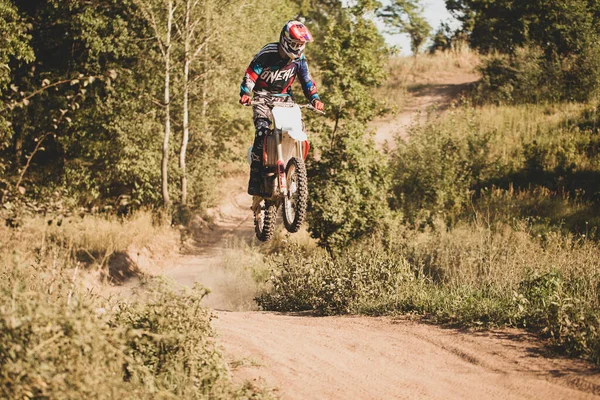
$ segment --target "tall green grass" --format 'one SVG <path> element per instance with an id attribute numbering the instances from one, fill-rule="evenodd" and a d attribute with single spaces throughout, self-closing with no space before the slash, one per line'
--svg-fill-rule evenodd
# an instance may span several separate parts
<path id="1" fill-rule="evenodd" d="M 521 213 L 517 215 L 512 211 L 509 216 L 549 218 L 556 224 L 562 224 L 557 217 L 564 216 L 565 223 L 575 232 L 584 232 L 600 222 L 594 215 L 598 208 L 600 197 L 600 154 L 598 150 L 598 130 L 590 119 L 591 105 L 565 103 L 556 105 L 494 106 L 474 108 L 466 104 L 451 110 L 442 117 L 437 117 L 424 124 L 411 127 L 409 142 L 400 142 L 392 160 L 394 175 L 394 208 L 403 212 L 406 218 L 413 221 L 422 220 L 441 213 L 447 217 L 449 223 L 469 216 L 482 196 L 492 191 L 499 197 L 498 189 L 506 191 L 505 198 L 520 204 Z M 540 207 L 535 207 L 532 200 L 538 200 Z M 481 204 L 489 209 L 491 202 Z M 591 220 L 581 221 L 587 215 Z"/>

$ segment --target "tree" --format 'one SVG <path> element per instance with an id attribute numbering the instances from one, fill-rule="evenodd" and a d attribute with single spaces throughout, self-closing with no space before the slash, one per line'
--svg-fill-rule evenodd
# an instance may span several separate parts
<path id="1" fill-rule="evenodd" d="M 505 56 L 502 61 L 495 57 L 485 70 L 485 75 L 498 73 L 502 76 L 528 76 L 533 75 L 528 71 L 518 71 L 519 65 L 527 64 L 543 72 L 539 75 L 547 77 L 543 81 L 523 82 L 526 86 L 544 86 L 551 97 L 582 100 L 592 97 L 600 91 L 600 62 L 598 56 L 600 48 L 597 38 L 600 33 L 600 3 L 596 1 L 566 0 L 527 0 L 523 1 L 505 0 L 494 1 L 482 0 L 446 0 L 447 8 L 463 21 L 463 29 L 468 33 L 471 46 L 484 53 L 496 52 Z M 521 84 L 517 79 L 509 84 L 518 91 Z M 522 57 L 524 50 L 532 54 Z M 508 68 L 496 68 L 501 64 L 505 64 Z M 535 63 L 521 62 L 534 59 Z M 498 80 L 491 75 L 488 80 Z"/>
<path id="2" fill-rule="evenodd" d="M 505 0 L 494 1 L 482 0 L 446 0 L 447 8 L 463 22 L 463 28 L 469 33 L 471 44 L 480 51 L 487 52 L 497 51 L 508 54 L 514 53 L 517 48 L 530 44 L 542 46 L 548 58 L 574 54 L 582 50 L 599 31 L 598 22 L 600 15 L 600 3 L 595 1 L 567 0 L 527 0 L 523 1 Z"/>
<path id="3" fill-rule="evenodd" d="M 164 208 L 168 208 L 171 204 L 168 186 L 168 175 L 169 145 L 171 134 L 171 71 L 174 21 L 176 8 L 174 0 L 138 0 L 138 5 L 149 22 L 151 27 L 163 60 L 164 94 L 164 126 L 162 146 L 161 177 L 161 190 Z"/>
<path id="4" fill-rule="evenodd" d="M 110 201 L 121 195 L 129 195 L 135 204 L 168 204 L 176 195 L 179 185 L 173 185 L 174 178 L 180 176 L 174 161 L 174 137 L 181 138 L 180 154 L 188 155 L 184 170 L 191 192 L 189 200 L 206 207 L 210 192 L 225 162 L 238 158 L 247 144 L 251 120 L 237 103 L 237 92 L 245 64 L 266 40 L 274 40 L 286 19 L 295 12 L 287 0 L 198 0 L 186 3 L 196 6 L 189 19 L 189 27 L 198 19 L 195 35 L 189 35 L 188 72 L 186 76 L 184 28 L 186 0 L 109 0 L 98 2 L 75 0 L 46 0 L 41 2 L 0 0 L 0 27 L 4 35 L 0 41 L 0 176 L 5 186 L 12 186 L 22 178 L 23 187 L 35 189 L 27 193 L 44 198 L 44 193 L 59 191 L 82 205 Z M 261 27 L 250 35 L 240 31 L 237 21 L 251 12 L 254 23 Z M 94 78 L 104 84 L 90 84 L 87 78 Z M 184 141 L 185 132 L 198 140 Z M 187 123 L 183 121 L 183 109 L 187 110 Z"/>
<path id="5" fill-rule="evenodd" d="M 179 162 L 181 177 L 181 205 L 186 207 L 188 198 L 186 156 L 189 142 L 190 130 L 189 112 L 190 108 L 190 94 L 191 86 L 198 80 L 192 80 L 190 75 L 199 56 L 208 54 L 207 49 L 211 40 L 224 32 L 224 28 L 243 17 L 243 11 L 248 1 L 244 0 L 239 0 L 235 2 L 224 0 L 185 0 L 185 8 L 181 30 L 181 39 L 183 43 L 183 76 L 182 139 L 180 149 Z M 206 84 L 208 80 L 209 69 L 205 69 L 200 76 L 204 75 L 204 88 L 202 92 L 202 117 L 206 119 L 207 93 L 208 89 Z"/>
<path id="6" fill-rule="evenodd" d="M 127 168 L 132 164 L 132 157 L 143 158 L 150 155 L 153 147 L 151 138 L 146 135 L 153 120 L 148 114 L 151 88 L 156 85 L 155 54 L 148 44 L 149 29 L 130 0 L 108 0 L 91 7 L 87 3 L 75 0 L 35 2 L 16 0 L 12 2 L 29 28 L 30 44 L 36 57 L 26 62 L 11 62 L 11 96 L 17 99 L 58 82 L 67 82 L 41 92 L 29 100 L 29 104 L 10 110 L 7 117 L 12 125 L 10 143 L 4 150 L 0 149 L 0 156 L 11 161 L 6 175 L 18 179 L 23 167 L 36 147 L 41 133 L 52 127 L 53 133 L 45 139 L 43 148 L 30 165 L 31 174 L 25 177 L 25 186 L 32 188 L 37 183 L 44 183 L 35 188 L 40 195 L 45 188 L 53 190 L 60 188 L 87 203 L 127 192 L 143 202 L 154 202 L 154 195 L 147 187 L 155 186 L 154 177 L 145 173 L 152 164 L 137 163 L 140 169 Z M 68 119 L 54 130 L 55 120 L 61 115 L 59 110 L 69 110 Z M 105 77 L 103 85 L 90 85 L 80 77 Z M 79 86 L 82 94 L 75 103 L 70 102 Z"/>
<path id="7" fill-rule="evenodd" d="M 378 15 L 383 18 L 392 33 L 406 33 L 410 36 L 411 42 L 411 50 L 415 56 L 419 53 L 422 46 L 429 37 L 432 28 L 423 15 L 423 8 L 419 0 L 395 0 L 393 3 L 378 11 Z"/>
<path id="8" fill-rule="evenodd" d="M 11 82 L 12 74 L 11 64 L 22 62 L 31 62 L 34 58 L 34 54 L 29 42 L 31 38 L 28 25 L 19 14 L 17 9 L 9 0 L 0 0 L 0 30 L 3 34 L 2 40 L 0 40 L 0 158 L 0 176 L 4 176 L 7 166 L 7 162 L 1 155 L 1 151 L 5 149 L 10 143 L 13 133 L 12 124 L 6 114 L 9 109 L 11 95 L 5 92 Z M 8 186 L 8 181 L 0 177 L 0 182 Z M 15 92 L 15 86 L 10 90 Z"/>
<path id="9" fill-rule="evenodd" d="M 355 121 L 349 121 L 339 128 L 335 141 L 323 147 L 320 160 L 312 164 L 309 172 L 310 193 L 308 222 L 311 235 L 319 240 L 319 244 L 331 252 L 334 252 L 348 246 L 350 242 L 372 233 L 376 228 L 380 227 L 388 212 L 387 195 L 389 188 L 389 176 L 385 159 L 376 148 L 370 135 L 365 136 L 365 125 Z"/>
<path id="10" fill-rule="evenodd" d="M 438 51 L 446 51 L 451 49 L 455 34 L 447 23 L 442 22 L 438 28 L 435 32 L 432 37 L 432 42 L 429 48 L 429 52 L 432 54 Z"/>

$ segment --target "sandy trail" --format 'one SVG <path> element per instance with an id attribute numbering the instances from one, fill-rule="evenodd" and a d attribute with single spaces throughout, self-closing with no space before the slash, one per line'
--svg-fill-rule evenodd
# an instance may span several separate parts
<path id="1" fill-rule="evenodd" d="M 269 313 L 243 313 L 219 312 L 215 324 L 226 353 L 244 361 L 234 372 L 236 378 L 254 380 L 278 389 L 277 393 L 286 399 L 591 399 L 600 394 L 600 377 L 584 363 L 546 358 L 541 355 L 543 350 L 530 336 L 518 331 L 495 331 L 479 333 L 468 333 L 426 325 L 404 320 L 393 320 L 388 318 L 295 316 Z"/>
<path id="2" fill-rule="evenodd" d="M 252 286 L 252 278 L 247 271 L 236 268 L 231 268 L 231 264 L 235 264 L 232 248 L 237 244 L 247 244 L 253 241 L 254 233 L 253 218 L 250 208 L 252 202 L 250 197 L 246 193 L 246 176 L 234 176 L 224 181 L 222 187 L 229 191 L 220 196 L 225 199 L 217 208 L 211 210 L 215 223 L 209 226 L 201 221 L 192 221 L 192 238 L 193 244 L 186 254 L 179 258 L 174 266 L 165 271 L 164 275 L 181 285 L 191 287 L 197 282 L 211 290 L 205 301 L 205 305 L 212 308 L 232 310 L 251 310 L 257 308 L 253 301 L 254 293 Z"/>
<path id="3" fill-rule="evenodd" d="M 450 106 L 452 101 L 458 97 L 468 86 L 479 79 L 479 75 L 472 73 L 463 73 L 443 79 L 442 83 L 433 83 L 421 85 L 416 85 L 408 91 L 411 94 L 405 107 L 395 115 L 388 117 L 377 119 L 370 124 L 370 127 L 375 130 L 375 135 L 374 139 L 376 144 L 379 149 L 386 147 L 389 149 L 395 149 L 395 138 L 398 137 L 404 140 L 408 138 L 408 129 L 412 124 L 425 122 L 429 111 L 442 112 Z"/>
<path id="4" fill-rule="evenodd" d="M 230 252 L 232 242 L 241 241 L 246 245 L 255 243 L 249 197 L 245 193 L 247 176 L 229 178 L 223 185 L 225 201 L 215 211 L 215 223 L 211 230 L 200 226 L 194 237 L 195 244 L 189 254 L 180 258 L 176 265 L 164 273 L 186 287 L 198 282 L 212 289 L 206 304 L 217 310 L 214 324 L 225 355 L 231 362 L 234 379 L 238 381 L 250 380 L 272 388 L 284 399 L 585 399 L 600 398 L 600 373 L 587 364 L 579 361 L 545 357 L 542 344 L 526 333 L 514 330 L 475 332 L 452 330 L 406 320 L 362 317 L 315 317 L 307 314 L 295 315 L 259 312 L 239 312 L 255 308 L 249 277 L 235 268 L 245 262 Z M 436 103 L 442 108 L 472 80 L 472 76 L 462 82 L 426 86 L 417 90 L 411 106 L 392 121 L 381 122 L 377 132 L 379 146 L 393 138 L 394 133 L 406 134 L 406 127 L 401 123 L 409 123 L 419 111 Z"/>

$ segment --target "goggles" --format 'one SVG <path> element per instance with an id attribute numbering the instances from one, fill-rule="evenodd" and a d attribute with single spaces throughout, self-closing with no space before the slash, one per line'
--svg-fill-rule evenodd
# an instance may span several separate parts
<path id="1" fill-rule="evenodd" d="M 289 47 L 293 50 L 298 50 L 302 48 L 306 43 L 307 42 L 301 41 L 287 40 Z"/>

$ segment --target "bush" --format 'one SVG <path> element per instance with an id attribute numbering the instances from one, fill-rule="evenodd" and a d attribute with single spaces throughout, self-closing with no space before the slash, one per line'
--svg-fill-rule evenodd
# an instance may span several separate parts
<path id="1" fill-rule="evenodd" d="M 148 393 L 169 394 L 179 398 L 193 399 L 216 398 L 226 399 L 238 397 L 244 390 L 237 392 L 231 384 L 225 362 L 217 349 L 210 323 L 213 315 L 200 304 L 207 292 L 204 288 L 199 287 L 179 293 L 174 292 L 174 288 L 160 282 L 144 294 L 144 300 L 132 303 L 120 303 L 111 322 L 112 327 L 126 330 L 125 345 L 125 354 L 127 362 L 123 365 L 125 379 L 133 385 L 142 387 Z"/>
<path id="2" fill-rule="evenodd" d="M 288 250 L 285 255 L 274 260 L 274 271 L 271 277 L 272 290 L 263 294 L 256 299 L 259 306 L 266 310 L 281 311 L 303 311 L 310 310 L 326 315 L 357 313 L 366 301 L 377 301 L 388 298 L 400 288 L 402 282 L 407 282 L 414 278 L 407 264 L 402 258 L 386 252 L 380 246 L 378 250 L 367 252 L 361 250 L 349 250 L 334 258 L 327 253 L 323 252 L 308 256 L 297 246 Z"/>
<path id="3" fill-rule="evenodd" d="M 110 328 L 108 315 L 93 296 L 76 294 L 70 291 L 67 276 L 60 276 L 68 284 L 55 283 L 48 287 L 35 281 L 42 278 L 37 271 L 15 264 L 13 271 L 3 269 L 0 291 L 0 391 L 3 398 L 48 398 L 63 399 L 89 397 L 99 398 L 134 397 L 143 393 L 123 382 L 122 371 L 125 360 L 123 341 L 126 332 L 121 328 Z"/>
<path id="4" fill-rule="evenodd" d="M 458 129 L 457 119 L 451 119 L 442 124 L 435 121 L 423 126 L 412 127 L 410 142 L 399 142 L 398 147 L 392 158 L 393 182 L 393 208 L 402 211 L 407 219 L 414 223 L 420 218 L 431 222 L 432 216 L 441 213 L 447 217 L 447 222 L 451 223 L 464 206 L 470 202 L 473 188 L 494 169 L 496 161 L 491 155 L 490 143 L 494 132 L 481 132 L 475 124 L 469 124 Z"/>
<path id="5" fill-rule="evenodd" d="M 550 234 L 543 238 L 532 237 L 528 225 L 516 224 L 514 228 L 504 225 L 463 224 L 451 230 L 427 229 L 420 232 L 397 226 L 388 234 L 362 242 L 333 258 L 326 252 L 306 256 L 299 248 L 273 260 L 272 288 L 257 299 L 260 306 L 266 310 L 285 311 L 310 310 L 324 315 L 353 313 L 382 314 L 415 313 L 438 323 L 476 327 L 505 326 L 524 327 L 550 339 L 557 349 L 570 355 L 583 357 L 600 364 L 600 295 L 600 263 L 597 244 L 558 234 Z"/>
<path id="6" fill-rule="evenodd" d="M 309 164 L 309 185 L 308 224 L 311 235 L 318 240 L 320 245 L 331 251 L 342 249 L 352 241 L 371 233 L 380 225 L 388 210 L 387 195 L 389 188 L 389 177 L 385 162 L 381 154 L 375 150 L 373 141 L 369 138 L 365 138 L 365 125 L 354 123 L 347 123 L 338 130 L 328 147 L 324 149 L 320 161 Z"/>
<path id="7" fill-rule="evenodd" d="M 533 273 L 520 283 L 518 298 L 519 300 L 519 309 L 523 314 L 520 322 L 522 326 L 535 329 L 551 340 L 552 344 L 569 354 L 586 356 L 595 363 L 600 363 L 600 313 L 597 307 L 597 301 L 587 298 L 585 291 L 590 285 L 580 277 L 566 277 L 563 271 L 555 270 L 545 273 Z M 598 282 L 598 276 L 593 280 Z"/>
<path id="8" fill-rule="evenodd" d="M 563 100 L 574 101 L 585 101 L 593 99 L 597 96 L 600 89 L 600 65 L 598 56 L 600 46 L 596 44 L 588 44 L 581 53 L 562 58 L 548 58 L 543 49 L 533 46 L 518 47 L 511 55 L 499 54 L 493 55 L 487 58 L 479 69 L 482 75 L 482 79 L 473 94 L 475 99 L 478 103 L 497 103 L 501 104 L 551 102 Z"/>
<path id="9" fill-rule="evenodd" d="M 78 262 L 74 249 L 105 256 L 109 252 L 131 244 L 148 244 L 148 236 L 138 234 L 135 239 L 129 239 L 125 232 L 135 233 L 140 226 L 148 234 L 157 232 L 143 216 L 122 223 L 116 221 L 100 223 L 99 218 L 89 218 L 91 223 L 100 224 L 97 234 L 80 235 L 84 221 L 63 221 L 60 227 L 54 223 L 49 227 L 44 219 L 24 220 L 20 228 L 0 227 L 0 319 L 0 398 L 50 398 L 54 399 L 101 398 L 151 399 L 158 398 L 204 399 L 261 398 L 269 396 L 248 384 L 238 388 L 231 383 L 226 365 L 216 346 L 210 323 L 212 316 L 201 304 L 206 292 L 201 288 L 181 292 L 160 281 L 151 281 L 138 296 L 129 298 L 127 302 L 103 298 L 85 289 L 83 285 L 91 279 Z"/>
<path id="10" fill-rule="evenodd" d="M 68 285 L 45 286 L 44 278 L 29 271 L 22 273 L 4 273 L 2 277 L 9 280 L 0 290 L 0 393 L 7 398 L 44 398 L 63 399 L 89 397 L 98 398 L 164 398 L 205 399 L 260 398 L 264 394 L 249 385 L 237 388 L 232 385 L 225 362 L 217 350 L 210 324 L 211 314 L 200 304 L 206 292 L 202 287 L 178 295 L 163 284 L 158 284 L 147 293 L 149 298 L 131 303 L 111 303 Z M 42 284 L 26 283 L 38 278 Z"/>

